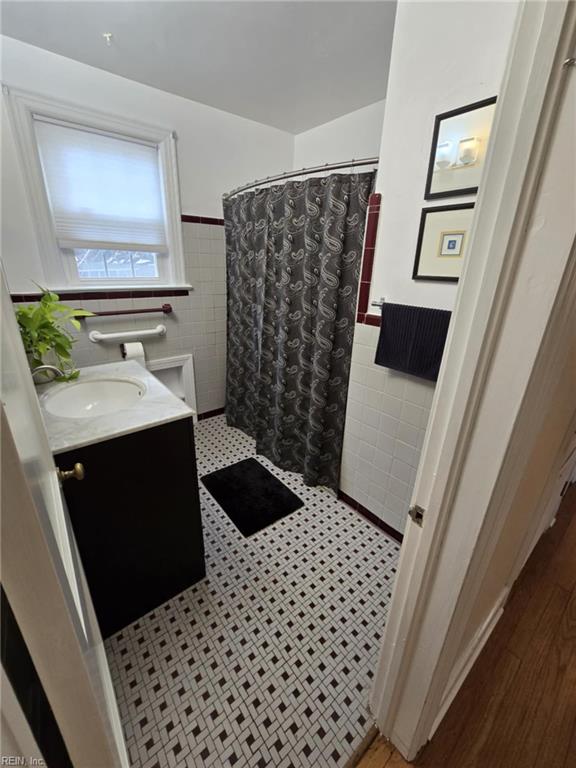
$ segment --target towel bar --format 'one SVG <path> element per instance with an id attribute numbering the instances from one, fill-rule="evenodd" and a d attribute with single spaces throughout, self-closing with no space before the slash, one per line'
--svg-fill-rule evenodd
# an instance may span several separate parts
<path id="1" fill-rule="evenodd" d="M 168 314 L 172 313 L 173 309 L 171 304 L 165 303 L 161 307 L 119 310 L 112 310 L 92 313 L 94 314 L 90 317 L 115 316 L 135 314 L 156 313 L 162 312 L 164 314 Z"/>

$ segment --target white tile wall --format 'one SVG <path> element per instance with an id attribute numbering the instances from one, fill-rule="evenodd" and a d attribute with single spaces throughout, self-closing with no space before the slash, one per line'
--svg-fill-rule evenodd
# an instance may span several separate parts
<path id="1" fill-rule="evenodd" d="M 183 223 L 183 233 L 186 279 L 193 287 L 188 296 L 159 298 L 123 299 L 71 302 L 92 311 L 157 306 L 170 302 L 174 310 L 171 315 L 139 315 L 120 317 L 89 318 L 83 324 L 83 329 L 78 333 L 73 355 L 76 365 L 81 366 L 114 361 L 121 359 L 119 344 L 96 344 L 89 341 L 88 331 L 95 329 L 107 332 L 153 327 L 160 322 L 167 326 L 167 335 L 162 338 L 145 340 L 146 359 L 156 359 L 193 352 L 194 356 L 198 413 L 202 413 L 223 407 L 225 398 L 226 310 L 226 281 L 224 227 L 215 225 Z"/>
<path id="2" fill-rule="evenodd" d="M 358 323 L 355 329 L 343 451 L 340 487 L 343 491 L 398 531 L 403 531 L 434 390 L 434 383 L 398 373 L 374 364 L 379 328 Z M 88 332 L 94 328 L 106 332 L 151 327 L 161 321 L 168 327 L 167 337 L 145 341 L 147 359 L 157 359 L 190 352 L 194 353 L 198 412 L 202 413 L 224 407 L 225 401 L 226 327 L 226 275 L 224 230 L 222 226 L 191 223 L 183 223 L 183 232 L 186 278 L 194 287 L 188 296 L 149 299 L 82 301 L 82 306 L 93 311 L 150 306 L 170 302 L 175 310 L 170 316 L 150 315 L 87 319 L 79 333 L 73 356 L 78 367 L 121 359 L 119 344 L 95 344 L 89 341 Z"/>
<path id="3" fill-rule="evenodd" d="M 404 529 L 410 500 L 434 391 L 434 383 L 390 370 L 374 363 L 379 331 L 377 327 L 357 324 L 355 330 L 344 439 L 340 489 L 401 533 Z"/>

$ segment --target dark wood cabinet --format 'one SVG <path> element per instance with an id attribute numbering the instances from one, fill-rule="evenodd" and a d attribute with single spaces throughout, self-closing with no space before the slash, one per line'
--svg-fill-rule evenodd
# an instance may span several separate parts
<path id="1" fill-rule="evenodd" d="M 55 457 L 57 465 L 65 471 L 79 461 L 85 466 L 84 480 L 67 480 L 63 487 L 77 543 L 103 636 L 107 637 L 145 614 L 205 576 L 204 551 L 195 455 L 192 418 L 177 421 L 60 454 Z"/>

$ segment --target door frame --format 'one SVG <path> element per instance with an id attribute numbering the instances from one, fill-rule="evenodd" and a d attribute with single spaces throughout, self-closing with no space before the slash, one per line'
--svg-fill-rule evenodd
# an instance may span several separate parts
<path id="1" fill-rule="evenodd" d="M 395 744 L 406 758 L 412 760 L 429 738 L 459 687 L 454 685 L 447 701 L 446 694 L 471 606 L 496 545 L 506 507 L 526 462 L 536 419 L 527 417 L 526 404 L 536 407 L 553 385 L 553 365 L 561 354 L 560 343 L 568 329 L 571 305 L 576 299 L 576 253 L 556 267 L 564 277 L 558 280 L 559 289 L 530 311 L 547 331 L 546 341 L 530 360 L 519 361 L 520 374 L 513 383 L 520 397 L 503 419 L 499 431 L 504 438 L 501 462 L 492 461 L 485 487 L 492 489 L 483 508 L 473 519 L 466 515 L 459 496 L 489 378 L 502 335 L 502 327 L 514 285 L 567 77 L 574 74 L 563 62 L 574 54 L 576 35 L 576 3 L 552 0 L 535 3 L 525 0 L 520 7 L 489 148 L 484 179 L 478 198 L 468 255 L 452 320 L 412 500 L 426 511 L 422 527 L 409 520 L 371 699 L 371 707 L 381 732 Z"/>

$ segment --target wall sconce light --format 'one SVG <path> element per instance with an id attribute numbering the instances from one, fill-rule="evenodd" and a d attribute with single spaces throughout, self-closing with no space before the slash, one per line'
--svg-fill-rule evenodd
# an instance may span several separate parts
<path id="1" fill-rule="evenodd" d="M 470 138 L 460 139 L 458 147 L 458 164 L 467 166 L 472 165 L 478 160 L 479 142 L 476 137 L 468 137 Z"/>
<path id="2" fill-rule="evenodd" d="M 446 169 L 451 165 L 452 159 L 452 142 L 448 141 L 444 141 L 444 142 L 437 144 L 435 159 L 435 164 L 438 169 Z"/>

